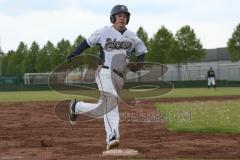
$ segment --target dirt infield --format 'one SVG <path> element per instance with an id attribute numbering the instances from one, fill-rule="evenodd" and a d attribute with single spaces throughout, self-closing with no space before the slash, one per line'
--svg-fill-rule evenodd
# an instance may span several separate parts
<path id="1" fill-rule="evenodd" d="M 88 159 L 127 159 L 130 157 L 102 157 L 101 154 L 105 147 L 105 131 L 102 119 L 87 121 L 82 121 L 73 127 L 66 121 L 60 119 L 55 115 L 54 108 L 57 103 L 51 102 L 34 102 L 30 103 L 4 103 L 0 104 L 0 160 L 8 159 L 35 160 L 65 160 Z M 120 130 L 121 136 L 120 148 L 131 148 L 139 151 L 139 155 L 133 157 L 137 159 L 162 159 L 187 158 L 198 159 L 202 158 L 207 159 L 240 159 L 240 134 L 203 134 L 181 133 L 170 133 L 164 126 L 164 122 L 158 117 L 154 119 L 138 116 L 141 115 L 158 115 L 157 111 L 153 108 L 153 103 L 149 101 L 144 103 L 144 105 L 134 108 L 122 104 L 120 108 L 121 118 Z M 159 100 L 165 102 L 170 101 L 174 101 L 173 99 L 169 100 Z M 174 99 L 177 101 L 183 101 L 183 99 Z M 233 98 L 239 99 L 240 97 Z"/>

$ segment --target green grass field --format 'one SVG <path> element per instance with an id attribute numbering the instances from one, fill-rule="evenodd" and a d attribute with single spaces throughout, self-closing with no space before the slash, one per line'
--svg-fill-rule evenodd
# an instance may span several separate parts
<path id="1" fill-rule="evenodd" d="M 220 87 L 222 88 L 217 88 L 217 90 L 215 90 L 212 88 L 208 90 L 207 88 L 180 88 L 174 89 L 168 93 L 161 96 L 162 97 L 168 97 L 166 98 L 175 97 L 189 97 L 206 96 L 227 96 L 240 95 L 240 87 Z"/>
<path id="2" fill-rule="evenodd" d="M 240 105 L 240 100 L 235 100 L 229 101 L 221 101 L 223 102 L 216 101 L 194 102 L 184 102 L 172 103 L 156 104 L 157 108 L 160 112 L 167 125 L 167 127 L 170 131 L 179 132 L 190 132 L 221 133 L 240 133 L 240 108 L 239 103 Z"/>
<path id="3" fill-rule="evenodd" d="M 57 92 L 51 91 L 17 91 L 15 92 L 0 92 L 0 102 L 23 102 L 44 101 L 58 101 L 75 98 L 80 99 L 88 99 L 90 98 L 79 95 L 65 95 Z"/>
<path id="4" fill-rule="evenodd" d="M 87 97 L 84 97 L 80 95 L 66 95 L 53 91 L 19 91 L 11 92 L 13 91 L 9 92 L 0 92 L 0 102 L 18 102 L 39 101 L 57 101 L 65 99 L 70 99 L 74 97 L 76 97 L 79 99 L 87 99 Z M 158 97 L 162 98 L 167 98 L 182 97 L 186 97 L 207 96 L 225 96 L 236 95 L 240 95 L 240 88 L 236 87 L 227 87 L 225 88 L 218 88 L 215 92 L 214 88 L 209 90 L 205 88 L 187 88 L 174 89 L 168 93 L 160 96 Z"/>

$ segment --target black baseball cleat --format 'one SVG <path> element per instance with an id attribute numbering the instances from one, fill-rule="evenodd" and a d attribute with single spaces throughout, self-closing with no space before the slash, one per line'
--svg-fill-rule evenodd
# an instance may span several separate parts
<path id="1" fill-rule="evenodd" d="M 76 108 L 76 103 L 77 103 L 76 99 L 73 99 L 70 103 L 70 110 L 69 121 L 71 125 L 76 125 L 77 120 L 77 116 L 75 108 Z"/>
<path id="2" fill-rule="evenodd" d="M 109 150 L 115 148 L 117 148 L 119 145 L 119 141 L 114 135 L 109 141 L 108 145 L 107 143 L 107 148 L 105 149 Z"/>

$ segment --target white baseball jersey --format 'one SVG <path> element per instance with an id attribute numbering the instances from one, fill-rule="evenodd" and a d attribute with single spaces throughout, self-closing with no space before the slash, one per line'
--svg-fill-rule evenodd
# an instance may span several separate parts
<path id="1" fill-rule="evenodd" d="M 135 50 L 136 56 L 138 56 L 146 53 L 147 49 L 141 39 L 139 39 L 137 35 L 133 32 L 127 29 L 122 33 L 118 31 L 112 26 L 108 26 L 94 32 L 87 40 L 88 45 L 91 46 L 100 45 L 101 47 L 102 53 L 101 57 L 103 57 L 104 64 L 103 65 L 107 66 L 120 72 L 123 72 L 126 68 L 126 66 L 128 62 L 128 58 L 133 50 Z"/>

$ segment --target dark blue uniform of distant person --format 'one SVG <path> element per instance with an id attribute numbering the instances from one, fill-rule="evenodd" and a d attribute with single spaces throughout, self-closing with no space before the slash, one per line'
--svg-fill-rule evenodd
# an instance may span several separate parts
<path id="1" fill-rule="evenodd" d="M 213 86 L 216 90 L 216 79 L 214 69 L 213 71 L 212 67 L 210 67 L 207 73 L 208 81 L 208 89 L 210 89 L 210 86 L 213 85 Z"/>

